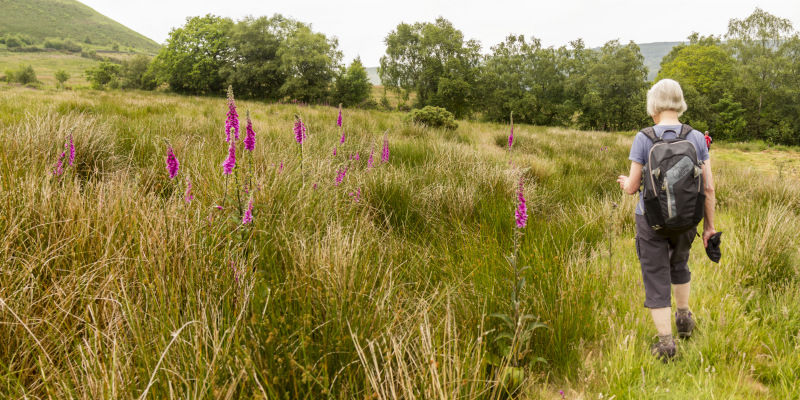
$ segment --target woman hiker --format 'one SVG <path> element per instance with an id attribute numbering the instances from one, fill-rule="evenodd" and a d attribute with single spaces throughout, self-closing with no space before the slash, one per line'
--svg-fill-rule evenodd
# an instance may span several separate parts
<path id="1" fill-rule="evenodd" d="M 675 322 L 679 338 L 690 338 L 695 324 L 689 305 L 691 272 L 688 267 L 688 259 L 692 243 L 697 233 L 696 226 L 684 233 L 668 237 L 659 236 L 648 223 L 644 214 L 644 201 L 641 195 L 635 211 L 637 254 L 639 258 L 645 290 L 645 307 L 649 308 L 660 340 L 651 347 L 652 354 L 666 362 L 676 355 L 676 345 L 672 335 L 671 316 L 671 288 L 674 292 L 677 309 Z M 656 136 L 664 140 L 675 139 L 683 126 L 678 119 L 687 108 L 680 85 L 675 80 L 663 79 L 652 86 L 647 95 L 647 111 L 655 123 L 653 129 Z M 709 238 L 715 233 L 714 222 L 715 194 L 709 154 L 703 134 L 693 129 L 685 138 L 694 144 L 698 161 L 702 163 L 702 173 L 705 193 L 702 243 L 707 247 Z M 639 191 L 642 180 L 642 167 L 647 164 L 653 141 L 640 131 L 634 139 L 629 158 L 632 162 L 629 176 L 620 175 L 617 181 L 623 191 L 631 195 Z"/>

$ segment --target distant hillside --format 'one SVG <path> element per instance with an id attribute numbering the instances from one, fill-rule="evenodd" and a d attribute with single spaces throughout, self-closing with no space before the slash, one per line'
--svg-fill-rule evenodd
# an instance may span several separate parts
<path id="1" fill-rule="evenodd" d="M 671 49 L 682 42 L 657 42 L 653 43 L 638 44 L 640 48 L 641 52 L 645 59 L 644 64 L 648 69 L 648 80 L 653 80 L 660 69 L 660 64 L 663 57 L 668 54 Z M 381 84 L 377 71 L 377 67 L 373 67 L 369 68 L 366 68 L 369 80 L 372 84 L 377 86 Z"/>
<path id="2" fill-rule="evenodd" d="M 147 53 L 156 53 L 160 47 L 156 42 L 99 13 L 93 9 L 75 0 L 0 0 L 0 36 L 11 35 L 25 35 L 40 42 L 47 38 L 68 38 L 78 43 L 83 43 L 88 39 L 93 45 L 111 45 L 115 43 L 125 48 L 130 48 Z"/>
<path id="3" fill-rule="evenodd" d="M 640 48 L 641 52 L 645 59 L 644 64 L 648 69 L 648 80 L 653 80 L 656 76 L 660 69 L 660 63 L 664 56 L 668 54 L 673 47 L 683 42 L 656 42 L 654 43 L 650 43 L 638 44 Z"/>

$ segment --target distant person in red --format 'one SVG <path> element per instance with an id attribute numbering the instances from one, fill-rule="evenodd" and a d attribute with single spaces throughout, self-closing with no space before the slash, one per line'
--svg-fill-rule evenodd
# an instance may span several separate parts
<path id="1" fill-rule="evenodd" d="M 707 131 L 705 131 L 704 136 L 705 142 L 707 146 L 708 150 L 710 150 L 710 146 L 713 141 L 713 139 L 709 136 L 709 132 Z"/>

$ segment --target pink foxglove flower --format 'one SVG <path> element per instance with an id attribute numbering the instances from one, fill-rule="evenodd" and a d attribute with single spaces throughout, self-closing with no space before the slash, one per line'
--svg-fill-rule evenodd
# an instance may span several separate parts
<path id="1" fill-rule="evenodd" d="M 68 147 L 69 145 L 69 154 L 68 165 L 70 166 L 74 166 L 75 154 L 75 147 L 74 145 L 72 133 L 70 133 L 69 138 L 69 142 Z"/>
<path id="2" fill-rule="evenodd" d="M 295 115 L 296 120 L 294 128 L 295 139 L 297 143 L 302 144 L 307 137 L 307 131 L 305 125 L 299 116 Z"/>
<path id="3" fill-rule="evenodd" d="M 345 131 L 346 130 L 342 129 L 342 134 L 340 140 L 340 144 L 342 144 L 344 143 L 346 138 Z"/>
<path id="4" fill-rule="evenodd" d="M 337 154 L 337 149 L 335 145 L 333 151 L 333 156 L 336 156 Z"/>
<path id="5" fill-rule="evenodd" d="M 59 176 L 63 174 L 64 173 L 63 164 L 65 156 L 65 152 L 62 152 L 58 159 L 58 160 L 54 168 L 53 173 L 55 176 Z"/>
<path id="6" fill-rule="evenodd" d="M 389 161 L 390 152 L 389 149 L 388 133 L 385 133 L 383 147 L 381 157 L 381 163 L 384 163 Z"/>
<path id="7" fill-rule="evenodd" d="M 361 195 L 361 191 L 359 187 L 356 192 L 351 192 L 350 191 L 349 196 L 353 197 L 354 202 L 359 202 Z"/>
<path id="8" fill-rule="evenodd" d="M 229 110 L 227 114 L 227 117 L 225 125 L 226 129 L 226 142 L 231 143 L 231 129 L 234 129 L 234 134 L 235 140 L 239 140 L 239 130 L 240 126 L 236 109 L 232 86 L 229 85 L 227 95 L 228 100 L 227 102 Z"/>
<path id="9" fill-rule="evenodd" d="M 520 176 L 519 187 L 517 193 L 517 198 L 518 202 L 517 207 L 515 212 L 516 224 L 517 228 L 524 228 L 528 219 L 526 203 L 524 196 L 523 180 Z"/>
<path id="10" fill-rule="evenodd" d="M 357 161 L 360 160 L 360 153 L 358 152 L 356 153 L 351 157 L 352 159 Z"/>
<path id="11" fill-rule="evenodd" d="M 337 171 L 336 181 L 335 182 L 335 186 L 339 186 L 339 184 L 343 181 L 345 177 L 347 172 L 347 168 L 345 168 Z"/>
<path id="12" fill-rule="evenodd" d="M 255 147 L 256 135 L 252 127 L 252 124 L 248 110 L 246 114 L 246 135 L 244 141 L 244 145 L 245 149 L 252 152 Z"/>
<path id="13" fill-rule="evenodd" d="M 243 217 L 242 224 L 246 225 L 253 221 L 252 220 L 253 200 L 252 202 L 252 198 L 249 202 L 248 207 Z"/>
<path id="14" fill-rule="evenodd" d="M 279 170 L 278 173 L 280 174 L 282 172 L 284 165 L 282 160 L 279 166 Z"/>
<path id="15" fill-rule="evenodd" d="M 229 153 L 228 158 L 224 161 L 223 166 L 223 175 L 230 175 L 235 167 L 236 165 L 236 151 L 235 142 L 231 141 L 229 148 Z"/>
<path id="16" fill-rule="evenodd" d="M 185 199 L 184 199 L 187 204 L 191 203 L 194 197 L 192 193 L 192 184 L 189 178 L 186 179 L 187 184 L 187 188 L 185 194 Z"/>
<path id="17" fill-rule="evenodd" d="M 174 179 L 177 175 L 179 171 L 180 165 L 175 155 L 171 146 L 168 149 L 166 164 L 170 179 Z"/>
<path id="18" fill-rule="evenodd" d="M 338 112 L 337 125 L 340 127 L 342 127 L 343 118 L 342 117 L 342 106 L 340 102 Z"/>
<path id="19" fill-rule="evenodd" d="M 370 155 L 367 162 L 367 168 L 368 170 L 372 168 L 374 165 L 374 144 L 373 144 Z"/>

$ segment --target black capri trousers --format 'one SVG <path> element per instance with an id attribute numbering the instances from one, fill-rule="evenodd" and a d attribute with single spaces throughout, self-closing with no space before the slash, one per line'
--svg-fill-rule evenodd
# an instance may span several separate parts
<path id="1" fill-rule="evenodd" d="M 636 245 L 637 255 L 640 261 L 646 298 L 644 306 L 648 308 L 666 308 L 671 307 L 671 284 L 679 285 L 690 282 L 691 274 L 687 264 L 692 244 L 696 235 L 696 227 L 684 233 L 667 238 L 659 235 L 649 226 L 644 215 L 635 214 L 636 228 Z"/>

